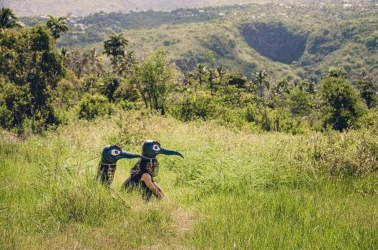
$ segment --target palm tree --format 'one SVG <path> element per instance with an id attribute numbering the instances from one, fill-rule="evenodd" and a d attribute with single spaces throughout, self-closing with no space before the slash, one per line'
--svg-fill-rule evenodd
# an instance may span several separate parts
<path id="1" fill-rule="evenodd" d="M 128 40 L 124 38 L 122 34 L 113 34 L 111 35 L 110 35 L 108 40 L 104 41 L 104 55 L 105 53 L 108 57 L 112 57 L 110 59 L 114 69 L 116 69 L 119 63 L 119 60 L 125 56 L 126 54 L 126 46 L 127 46 L 129 42 Z"/>
<path id="2" fill-rule="evenodd" d="M 253 74 L 253 81 L 252 81 L 256 86 L 257 84 L 258 93 L 260 96 L 262 98 L 264 94 L 264 87 L 269 90 L 270 86 L 269 80 L 268 82 L 266 79 L 268 75 L 267 72 L 263 70 L 259 70 Z"/>
<path id="3" fill-rule="evenodd" d="M 121 58 L 120 59 L 119 64 L 117 70 L 120 75 L 130 75 L 134 66 L 136 63 L 136 59 L 134 53 L 134 51 L 129 51 Z"/>
<path id="4" fill-rule="evenodd" d="M 195 75 L 198 80 L 200 86 L 201 84 L 202 86 L 202 84 L 204 80 L 205 75 L 208 73 L 208 70 L 204 64 L 198 64 L 196 68 Z"/>
<path id="5" fill-rule="evenodd" d="M 15 15 L 12 10 L 8 8 L 2 7 L 0 11 L 0 33 L 4 32 L 7 29 L 17 28 L 21 28 L 22 27 L 20 23 L 19 24 L 18 19 Z"/>
<path id="6" fill-rule="evenodd" d="M 273 94 L 277 95 L 281 95 L 289 93 L 289 83 L 287 79 L 288 78 L 282 78 L 282 79 L 278 81 L 276 85 L 273 89 Z"/>
<path id="7" fill-rule="evenodd" d="M 50 15 L 49 14 L 49 19 L 46 24 L 48 28 L 52 34 L 55 40 L 59 38 L 61 33 L 64 33 L 68 31 L 68 26 L 67 21 L 65 17 L 59 17 L 57 18 Z"/>

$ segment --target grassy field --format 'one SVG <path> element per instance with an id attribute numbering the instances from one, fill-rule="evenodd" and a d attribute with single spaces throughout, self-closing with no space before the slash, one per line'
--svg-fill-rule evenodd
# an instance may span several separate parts
<path id="1" fill-rule="evenodd" d="M 61 127 L 56 131 L 22 140 L 5 131 L 1 131 L 0 148 L 0 249 L 378 249 L 378 216 L 377 135 L 366 131 L 350 131 L 347 135 L 334 132 L 294 135 L 276 133 L 252 134 L 248 132 L 223 127 L 211 122 L 180 123 L 172 118 L 149 115 L 138 112 L 121 112 L 111 118 L 103 118 L 92 122 L 80 121 Z M 115 178 L 110 190 L 96 183 L 94 179 L 102 147 L 107 144 L 116 143 L 127 151 L 140 152 L 142 142 L 146 139 L 158 139 L 164 147 L 177 150 L 184 155 L 185 159 L 173 156 L 159 156 L 160 172 L 156 180 L 167 194 L 168 199 L 145 203 L 138 193 L 121 192 L 121 186 L 136 160 L 123 160 L 119 162 Z"/>

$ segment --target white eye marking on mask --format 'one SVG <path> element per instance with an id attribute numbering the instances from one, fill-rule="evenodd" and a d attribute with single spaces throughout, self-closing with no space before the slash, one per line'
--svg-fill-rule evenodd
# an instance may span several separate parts
<path id="1" fill-rule="evenodd" d="M 154 145 L 153 148 L 154 151 L 160 151 L 160 147 L 158 145 Z"/>
<path id="2" fill-rule="evenodd" d="M 122 152 L 120 150 L 114 149 L 112 150 L 110 151 L 112 152 L 110 152 L 112 156 L 116 156 L 120 154 Z"/>

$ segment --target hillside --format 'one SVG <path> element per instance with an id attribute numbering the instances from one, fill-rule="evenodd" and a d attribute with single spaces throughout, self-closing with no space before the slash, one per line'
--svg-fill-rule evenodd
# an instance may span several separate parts
<path id="1" fill-rule="evenodd" d="M 62 1 L 52 0 L 34 0 L 30 1 L 12 0 L 0 0 L 0 6 L 5 6 L 14 10 L 18 16 L 29 16 L 52 15 L 59 15 L 64 16 L 69 14 L 78 15 L 86 15 L 97 12 L 103 12 L 107 13 L 112 12 L 123 12 L 136 11 L 157 10 L 168 11 L 180 8 L 189 8 L 211 6 L 226 5 L 241 4 L 257 2 L 267 2 L 264 0 L 215 0 L 209 0 L 207 1 L 199 0 L 130 0 L 126 1 L 122 0 L 99 0 L 95 1 L 85 0 L 81 1 L 69 0 Z"/>
<path id="2" fill-rule="evenodd" d="M 142 58 L 160 47 L 165 47 L 169 51 L 172 58 L 181 69 L 185 71 L 192 70 L 198 63 L 206 62 L 206 51 L 213 50 L 219 63 L 229 69 L 240 71 L 248 77 L 258 69 L 263 68 L 276 78 L 288 77 L 288 79 L 305 78 L 317 82 L 321 76 L 329 67 L 339 67 L 344 69 L 353 79 L 357 79 L 361 74 L 373 77 L 378 74 L 375 66 L 377 62 L 376 56 L 378 36 L 377 32 L 378 28 L 377 21 L 378 6 L 372 3 L 367 3 L 346 7 L 342 5 L 329 5 L 317 3 L 300 5 L 286 4 L 271 4 L 205 8 L 201 11 L 194 9 L 182 9 L 169 12 L 157 12 L 151 11 L 126 14 L 119 13 L 101 14 L 95 14 L 85 17 L 69 17 L 71 29 L 57 44 L 62 47 L 72 47 L 95 46 L 101 49 L 102 43 L 109 34 L 123 32 L 130 42 L 129 49 L 134 51 L 137 57 Z"/>

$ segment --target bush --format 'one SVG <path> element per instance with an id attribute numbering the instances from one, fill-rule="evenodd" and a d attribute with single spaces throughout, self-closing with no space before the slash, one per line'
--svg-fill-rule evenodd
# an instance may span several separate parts
<path id="1" fill-rule="evenodd" d="M 370 36 L 366 39 L 365 44 L 368 49 L 375 49 L 377 47 L 378 43 L 378 37 L 374 36 Z"/>
<path id="2" fill-rule="evenodd" d="M 189 121 L 197 119 L 207 120 L 216 117 L 217 111 L 217 106 L 218 106 L 212 97 L 205 95 L 200 96 L 195 97 L 197 98 L 191 97 L 187 97 L 182 101 L 177 103 L 175 107 L 170 111 L 175 118 L 184 121 Z"/>
<path id="3" fill-rule="evenodd" d="M 85 94 L 79 106 L 79 110 L 78 115 L 80 119 L 84 119 L 91 120 L 96 118 L 96 117 L 109 115 L 112 114 L 113 110 L 106 97 L 98 94 L 91 95 L 87 94 Z"/>
<path id="4" fill-rule="evenodd" d="M 325 128 L 329 126 L 336 130 L 341 131 L 346 129 L 358 127 L 358 118 L 362 116 L 364 112 L 363 106 L 361 105 L 361 101 L 358 96 L 356 91 L 352 88 L 351 84 L 341 77 L 330 76 L 323 79 L 320 85 L 320 88 L 323 100 L 326 105 L 324 114 L 323 127 Z"/>
<path id="5" fill-rule="evenodd" d="M 30 97 L 29 91 L 27 87 L 18 86 L 14 84 L 10 83 L 0 83 L 0 86 L 3 90 L 0 96 L 0 127 L 9 129 L 12 128 L 19 128 L 23 127 L 23 124 L 26 119 L 31 117 L 29 106 L 30 106 L 28 101 Z"/>
<path id="6" fill-rule="evenodd" d="M 168 46 L 171 45 L 171 42 L 167 40 L 164 40 L 163 43 L 164 46 Z"/>

